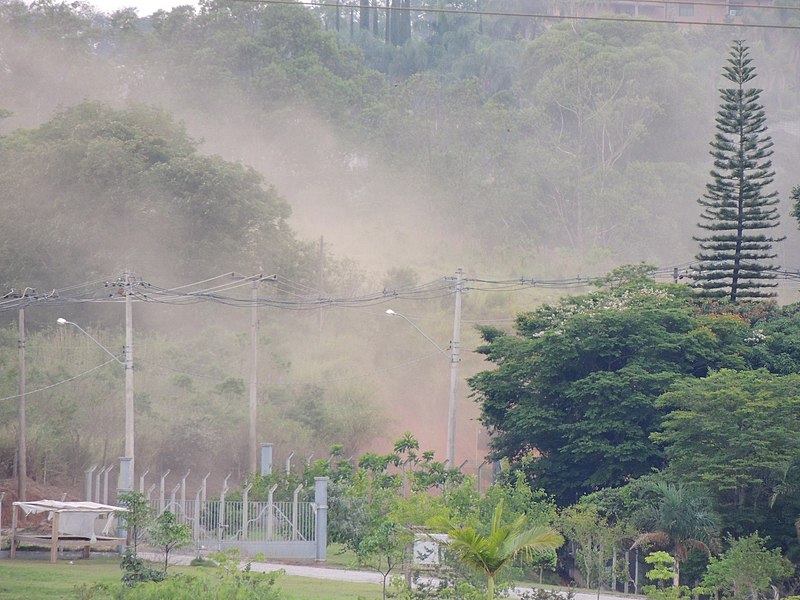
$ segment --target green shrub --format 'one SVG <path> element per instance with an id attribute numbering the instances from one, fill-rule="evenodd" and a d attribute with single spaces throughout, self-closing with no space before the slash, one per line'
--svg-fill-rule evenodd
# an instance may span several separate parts
<path id="1" fill-rule="evenodd" d="M 279 573 L 264 573 L 240 572 L 234 577 L 212 577 L 204 575 L 183 575 L 173 576 L 161 581 L 151 581 L 137 584 L 129 587 L 122 584 L 113 585 L 101 584 L 76 589 L 75 599 L 82 600 L 194 600 L 211 597 L 217 600 L 281 600 L 285 598 L 275 584 Z"/>
<path id="2" fill-rule="evenodd" d="M 154 568 L 145 563 L 145 561 L 134 554 L 129 545 L 119 567 L 124 571 L 122 578 L 122 582 L 126 587 L 130 587 L 139 583 L 150 582 L 158 582 L 163 581 L 166 577 L 166 572 L 162 570 Z"/>

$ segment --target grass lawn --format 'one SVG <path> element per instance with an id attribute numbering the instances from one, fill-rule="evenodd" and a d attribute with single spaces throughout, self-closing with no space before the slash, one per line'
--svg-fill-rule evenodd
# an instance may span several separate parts
<path id="1" fill-rule="evenodd" d="M 78 585 L 105 582 L 119 582 L 122 574 L 118 560 L 106 559 L 76 560 L 70 565 L 69 561 L 61 560 L 52 565 L 48 560 L 16 560 L 2 559 L 0 563 L 0 600 L 38 600 L 71 598 L 74 587 Z"/>
<path id="2" fill-rule="evenodd" d="M 353 583 L 329 580 L 325 580 L 297 577 L 283 576 L 278 581 L 278 585 L 285 593 L 287 600 L 355 600 L 361 598 L 368 600 L 380 600 L 382 596 L 381 586 L 376 584 Z"/>
<path id="3" fill-rule="evenodd" d="M 4 560 L 0 561 L 0 600 L 74 600 L 74 587 L 85 584 L 119 582 L 122 574 L 118 560 L 108 559 L 74 560 L 72 564 L 64 559 L 52 564 L 45 560 Z M 381 598 L 381 586 L 373 584 L 362 584 L 297 577 L 283 576 L 278 579 L 278 585 L 288 600 L 353 600 L 362 596 L 365 600 L 376 600 Z M 192 567 L 172 567 L 169 571 L 197 572 Z"/>

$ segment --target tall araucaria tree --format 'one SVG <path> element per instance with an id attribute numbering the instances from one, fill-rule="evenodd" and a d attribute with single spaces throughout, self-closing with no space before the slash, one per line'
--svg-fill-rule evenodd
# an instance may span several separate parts
<path id="1" fill-rule="evenodd" d="M 770 192 L 766 189 L 773 181 L 774 173 L 771 169 L 772 141 L 767 132 L 765 111 L 759 100 L 761 89 L 745 86 L 757 76 L 744 41 L 735 41 L 723 74 L 733 85 L 720 90 L 721 102 L 717 118 L 717 132 L 711 144 L 715 167 L 711 172 L 713 181 L 706 186 L 706 193 L 697 201 L 704 207 L 699 226 L 709 233 L 706 237 L 694 237 L 701 245 L 696 258 L 701 262 L 694 276 L 694 285 L 703 296 L 726 298 L 733 302 L 743 299 L 775 296 L 774 287 L 777 267 L 770 262 L 777 256 L 772 250 L 772 244 L 783 239 L 768 236 L 765 231 L 777 226 L 779 217 L 776 206 L 779 200 L 775 191 Z"/>

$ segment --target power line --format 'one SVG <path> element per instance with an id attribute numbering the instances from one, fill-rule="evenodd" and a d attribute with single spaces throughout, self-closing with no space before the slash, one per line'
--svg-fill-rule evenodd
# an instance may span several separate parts
<path id="1" fill-rule="evenodd" d="M 26 396 L 48 390 L 70 382 L 76 380 L 117 360 L 112 358 L 101 364 L 81 373 L 66 379 L 57 382 L 47 386 L 30 391 L 26 391 Z M 21 397 L 21 393 L 16 395 L 8 396 L 0 399 L 0 402 Z"/>
<path id="2" fill-rule="evenodd" d="M 557 15 L 542 13 L 507 12 L 483 10 L 467 10 L 452 8 L 420 7 L 413 7 L 409 8 L 400 6 L 380 7 L 370 6 L 369 10 L 404 12 L 414 12 L 438 14 L 446 14 L 524 18 L 536 18 L 563 21 L 594 21 L 683 25 L 716 26 L 727 27 L 789 30 L 800 30 L 800 26 L 773 24 L 721 22 L 714 22 L 645 18 L 638 18 L 595 15 L 591 16 L 563 15 Z M 345 5 L 328 2 L 316 2 L 312 0 L 234 0 L 241 3 L 272 5 L 299 5 L 311 8 L 339 8 L 362 9 L 359 5 L 350 4 Z M 710 2 L 673 2 L 673 4 L 694 5 L 701 6 L 706 5 L 721 6 Z M 732 5 L 736 7 L 767 8 L 784 8 L 752 5 L 737 5 Z"/>
<path id="3" fill-rule="evenodd" d="M 253 298 L 248 295 L 234 295 L 235 291 L 248 285 L 252 279 L 239 279 L 208 286 L 206 284 L 235 274 L 228 273 L 213 278 L 174 287 L 162 287 L 142 281 L 133 293 L 132 301 L 179 306 L 212 302 L 233 307 L 250 308 L 254 305 L 279 309 L 300 311 L 327 308 L 357 308 L 379 305 L 398 300 L 423 301 L 447 297 L 455 294 L 455 283 L 452 277 L 443 277 L 418 285 L 386 289 L 349 296 L 325 296 L 303 284 L 278 276 L 274 286 L 275 294 Z M 117 303 L 125 301 L 125 297 L 107 290 L 117 284 L 96 281 L 53 291 L 45 295 L 30 295 L 0 298 L 0 312 L 16 310 L 22 306 L 58 306 L 93 303 Z M 534 288 L 560 290 L 584 288 L 604 280 L 606 276 L 578 276 L 556 279 L 525 278 L 499 279 L 478 277 L 464 278 L 465 290 L 483 292 L 512 292 Z M 690 277 L 697 262 L 685 262 L 680 264 L 654 268 L 650 273 L 652 278 L 676 281 Z M 800 271 L 782 269 L 775 272 L 777 280 L 800 281 Z M 65 295 L 62 290 L 85 290 L 85 295 Z M 196 291 L 186 291 L 200 285 L 206 286 Z M 308 290 L 306 294 L 299 293 Z"/>
<path id="4" fill-rule="evenodd" d="M 617 2 L 621 1 L 630 4 L 646 4 L 663 5 L 696 6 L 704 6 L 730 8 L 749 8 L 763 10 L 800 10 L 800 7 L 753 4 L 740 3 L 720 4 L 720 2 L 693 0 L 617 0 Z"/>

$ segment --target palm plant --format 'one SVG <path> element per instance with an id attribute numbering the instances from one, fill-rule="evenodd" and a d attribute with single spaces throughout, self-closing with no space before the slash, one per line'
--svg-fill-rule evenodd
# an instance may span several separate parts
<path id="1" fill-rule="evenodd" d="M 532 555 L 535 551 L 553 550 L 561 546 L 565 540 L 560 534 L 551 528 L 543 526 L 528 527 L 525 515 L 521 515 L 510 524 L 502 525 L 503 500 L 502 499 L 494 510 L 490 532 L 484 535 L 472 527 L 455 528 L 448 531 L 449 547 L 463 564 L 480 572 L 487 577 L 488 600 L 493 600 L 496 577 L 501 570 L 512 562 L 514 558 L 520 554 Z"/>
<path id="2" fill-rule="evenodd" d="M 673 587 L 679 587 L 680 565 L 685 562 L 691 549 L 699 550 L 708 555 L 719 531 L 718 518 L 711 505 L 711 498 L 701 490 L 681 484 L 670 484 L 658 481 L 652 488 L 656 498 L 639 513 L 637 521 L 647 532 L 637 537 L 633 547 L 648 544 L 669 549 L 674 559 Z"/>

